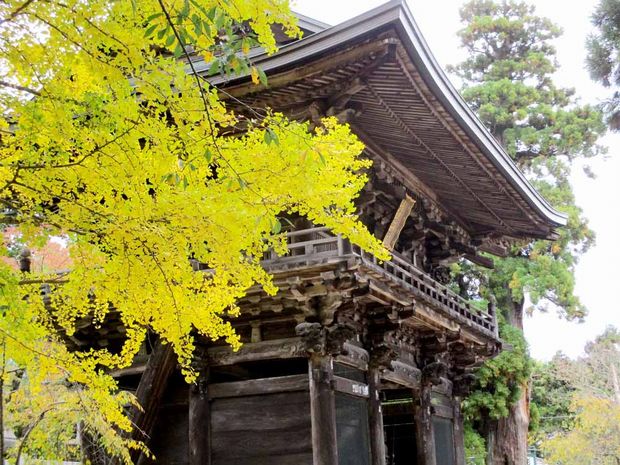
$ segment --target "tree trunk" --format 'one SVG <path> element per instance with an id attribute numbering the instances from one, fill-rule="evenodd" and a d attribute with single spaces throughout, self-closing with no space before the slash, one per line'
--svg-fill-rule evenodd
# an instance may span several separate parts
<path id="1" fill-rule="evenodd" d="M 614 359 L 613 361 L 612 359 L 610 368 L 611 370 L 611 376 L 614 393 L 615 402 L 619 404 L 620 406 L 620 383 L 618 379 L 618 373 L 617 373 Z"/>
<path id="2" fill-rule="evenodd" d="M 487 465 L 527 465 L 527 459 L 529 419 L 529 384 L 524 384 L 521 388 L 521 395 L 518 401 L 510 407 L 508 416 L 499 420 L 487 419 L 486 423 L 487 449 Z M 513 301 L 508 305 L 509 310 L 505 316 L 507 321 L 510 325 L 523 331 L 524 301 L 517 302 Z"/>
<path id="3" fill-rule="evenodd" d="M 529 423 L 529 409 L 528 390 L 524 387 L 519 401 L 511 407 L 507 417 L 496 420 L 489 420 L 488 424 L 487 439 L 488 450 L 487 461 L 487 465 L 527 465 L 527 439 Z"/>

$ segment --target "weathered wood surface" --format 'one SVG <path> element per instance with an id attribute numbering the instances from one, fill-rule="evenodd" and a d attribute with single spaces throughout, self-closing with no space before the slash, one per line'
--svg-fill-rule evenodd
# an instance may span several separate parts
<path id="1" fill-rule="evenodd" d="M 455 465 L 465 465 L 466 461 L 464 443 L 463 416 L 461 410 L 461 399 L 457 397 L 454 400 L 454 408 L 453 412 L 454 422 L 454 436 L 455 458 Z"/>
<path id="2" fill-rule="evenodd" d="M 216 465 L 246 465 L 281 464 L 312 465 L 310 403 L 308 392 L 299 391 L 285 393 L 214 399 L 211 403 L 211 439 L 212 449 L 211 464 Z"/>
<path id="3" fill-rule="evenodd" d="M 368 368 L 369 356 L 368 351 L 360 347 L 349 342 L 345 342 L 343 345 L 343 353 L 336 356 L 334 361 L 347 365 L 352 366 L 362 371 L 366 371 Z"/>
<path id="4" fill-rule="evenodd" d="M 270 378 L 265 378 L 233 382 L 213 384 L 209 386 L 208 395 L 210 399 L 221 398 L 250 396 L 255 395 L 264 395 L 283 392 L 298 391 L 308 391 L 309 387 L 309 382 L 308 375 L 303 374 L 301 375 L 294 375 Z"/>
<path id="5" fill-rule="evenodd" d="M 157 425 L 153 433 L 152 439 L 150 443 L 150 449 L 155 455 L 155 461 L 140 459 L 145 463 L 152 465 L 166 464 L 167 465 L 189 465 L 189 421 L 187 405 L 174 405 L 161 408 L 157 421 Z"/>
<path id="6" fill-rule="evenodd" d="M 365 87 L 355 86 L 356 92 L 347 98 L 347 109 L 361 108 L 355 122 L 356 128 L 361 127 L 378 146 L 387 150 L 435 192 L 447 212 L 474 235 L 486 235 L 491 230 L 514 236 L 527 234 L 538 237 L 551 235 L 551 227 L 543 216 L 531 206 L 527 197 L 515 189 L 514 176 L 508 176 L 489 159 L 486 149 L 480 147 L 480 141 L 463 130 L 463 122 L 448 111 L 436 94 L 436 89 L 427 86 L 428 75 L 420 72 L 407 47 L 400 43 L 400 38 L 396 36 L 380 38 L 373 43 L 376 51 L 386 43 L 397 44 L 395 57 L 382 61 L 363 81 Z M 323 54 L 301 66 L 292 67 L 270 77 L 269 89 L 258 88 L 246 82 L 230 86 L 227 91 L 238 97 L 243 96 L 244 104 L 260 108 L 268 107 L 283 111 L 300 107 L 306 110 L 311 102 L 337 100 L 355 78 L 377 60 L 378 53 L 358 53 L 373 48 L 372 43 L 345 44 L 328 54 Z M 292 118 L 299 115 L 290 111 Z"/>
<path id="7" fill-rule="evenodd" d="M 210 407 L 208 395 L 208 371 L 204 370 L 199 376 L 195 384 L 189 387 L 188 412 L 188 431 L 189 465 L 211 465 L 210 454 L 211 446 L 210 441 L 211 437 L 210 430 L 211 426 Z"/>
<path id="8" fill-rule="evenodd" d="M 382 407 L 379 395 L 379 369 L 375 368 L 371 368 L 368 374 L 369 386 L 369 418 L 370 440 L 372 465 L 386 465 L 386 454 Z"/>
<path id="9" fill-rule="evenodd" d="M 453 417 L 454 412 L 453 407 L 449 406 L 439 405 L 433 405 L 433 410 L 435 415 L 441 417 L 445 418 L 452 419 Z"/>
<path id="10" fill-rule="evenodd" d="M 291 337 L 291 338 L 272 340 L 268 341 L 245 343 L 236 353 L 230 346 L 214 347 L 208 349 L 208 358 L 210 367 L 219 366 L 231 365 L 239 363 L 273 359 L 293 358 L 305 356 L 305 352 L 302 345 L 299 337 Z"/>
<path id="11" fill-rule="evenodd" d="M 133 435 L 135 439 L 143 440 L 148 446 L 159 411 L 168 382 L 176 366 L 176 357 L 170 344 L 165 345 L 158 341 L 149 357 L 145 370 L 141 377 L 136 393 L 136 398 L 143 410 L 133 408 L 131 416 L 134 427 Z M 145 457 L 138 451 L 132 451 L 132 458 L 135 462 L 139 462 L 141 456 Z"/>
<path id="12" fill-rule="evenodd" d="M 410 215 L 416 201 L 407 195 L 404 196 L 399 206 L 384 238 L 383 241 L 384 246 L 389 250 L 393 250 L 404 227 L 406 222 Z"/>
<path id="13" fill-rule="evenodd" d="M 353 396 L 367 398 L 369 397 L 369 389 L 367 384 L 359 382 L 334 375 L 332 384 L 334 391 L 342 392 Z"/>
<path id="14" fill-rule="evenodd" d="M 396 360 L 391 363 L 391 369 L 382 370 L 381 374 L 381 378 L 399 385 L 411 388 L 416 390 L 420 388 L 421 372 L 418 368 L 402 362 L 398 360 Z"/>
<path id="15" fill-rule="evenodd" d="M 386 306 L 392 301 L 402 304 L 410 304 L 415 300 L 425 303 L 435 311 L 439 317 L 447 318 L 456 328 L 463 326 L 465 330 L 475 332 L 487 339 L 496 340 L 496 321 L 494 315 L 486 314 L 458 295 L 426 274 L 411 262 L 395 253 L 390 260 L 381 262 L 375 256 L 364 251 L 356 246 L 351 247 L 342 237 L 330 235 L 324 227 L 289 233 L 289 248 L 296 251 L 294 255 L 277 258 L 269 258 L 263 261 L 265 268 L 274 274 L 294 263 L 301 267 L 309 267 L 318 260 L 339 260 L 354 267 L 353 262 L 359 264 L 358 279 L 364 278 L 372 280 L 372 285 L 383 293 Z M 293 241 L 302 233 L 310 237 L 312 230 L 318 238 L 303 239 L 298 242 Z M 246 357 L 251 357 L 250 351 Z"/>
<path id="16" fill-rule="evenodd" d="M 312 441 L 313 465 L 338 465 L 335 402 L 335 397 L 332 389 L 333 369 L 331 357 L 318 354 L 312 354 L 310 360 L 310 400 L 312 424 Z"/>
<path id="17" fill-rule="evenodd" d="M 432 418 L 431 386 L 423 386 L 420 391 L 418 403 L 415 408 L 416 436 L 418 460 L 416 465 L 436 465 L 436 460 L 434 434 Z"/>

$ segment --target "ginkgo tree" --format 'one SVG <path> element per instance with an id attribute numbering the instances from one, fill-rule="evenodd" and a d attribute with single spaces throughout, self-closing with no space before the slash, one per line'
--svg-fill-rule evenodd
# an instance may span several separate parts
<path id="1" fill-rule="evenodd" d="M 259 261 L 267 249 L 287 250 L 280 220 L 283 215 L 299 214 L 346 237 L 382 258 L 387 256 L 381 245 L 358 220 L 353 201 L 364 184 L 368 161 L 360 158 L 363 147 L 346 126 L 327 118 L 317 129 L 258 108 L 243 116 L 228 110 L 215 87 L 193 70 L 196 57 L 211 63 L 211 73 L 246 74 L 257 84 L 267 85 L 265 75 L 248 59 L 250 49 L 261 46 L 268 54 L 277 51 L 272 26 L 277 23 L 291 38 L 301 35 L 286 0 L 9 0 L 0 4 L 0 200 L 3 225 L 18 228 L 21 245 L 35 248 L 55 238 L 66 245 L 72 267 L 64 272 L 23 274 L 0 261 L 0 340 L 4 365 L 4 425 L 20 431 L 18 445 L 7 454 L 15 460 L 17 455 L 50 458 L 54 445 L 44 440 L 46 429 L 61 428 L 67 435 L 78 421 L 110 453 L 129 463 L 128 448 L 143 447 L 121 432 L 132 428 L 123 408 L 131 400 L 105 371 L 129 365 L 150 331 L 172 347 L 189 382 L 194 378 L 191 366 L 195 335 L 225 340 L 236 348 L 241 344 L 228 320 L 238 313 L 236 302 L 252 285 L 261 285 L 268 294 L 278 291 Z M 85 318 L 101 324 L 112 309 L 118 313 L 127 334 L 121 350 L 68 351 L 60 335 L 73 335 L 77 321 Z M 192 261 L 202 262 L 209 272 L 194 272 Z"/>

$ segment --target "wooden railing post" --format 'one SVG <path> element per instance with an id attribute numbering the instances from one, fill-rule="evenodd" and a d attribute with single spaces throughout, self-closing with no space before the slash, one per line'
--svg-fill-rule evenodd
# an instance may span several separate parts
<path id="1" fill-rule="evenodd" d="M 492 322 L 493 326 L 493 332 L 497 338 L 498 336 L 499 338 L 499 330 L 497 322 L 497 317 L 496 312 L 495 303 L 491 301 L 491 302 L 488 303 L 488 313 L 491 317 Z"/>

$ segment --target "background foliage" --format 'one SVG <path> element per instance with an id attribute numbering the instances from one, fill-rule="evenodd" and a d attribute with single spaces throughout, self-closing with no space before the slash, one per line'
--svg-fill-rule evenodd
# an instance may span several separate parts
<path id="1" fill-rule="evenodd" d="M 620 460 L 620 335 L 616 328 L 608 327 L 606 331 L 586 346 L 585 354 L 573 360 L 561 355 L 556 356 L 550 367 L 554 369 L 546 374 L 550 378 L 555 378 L 554 386 L 560 382 L 569 387 L 571 396 L 568 409 L 571 421 L 555 428 L 550 422 L 541 438 L 546 461 L 553 464 L 576 465 L 596 463 L 606 465 L 616 465 Z M 552 403 L 564 407 L 565 403 L 553 399 Z"/>

